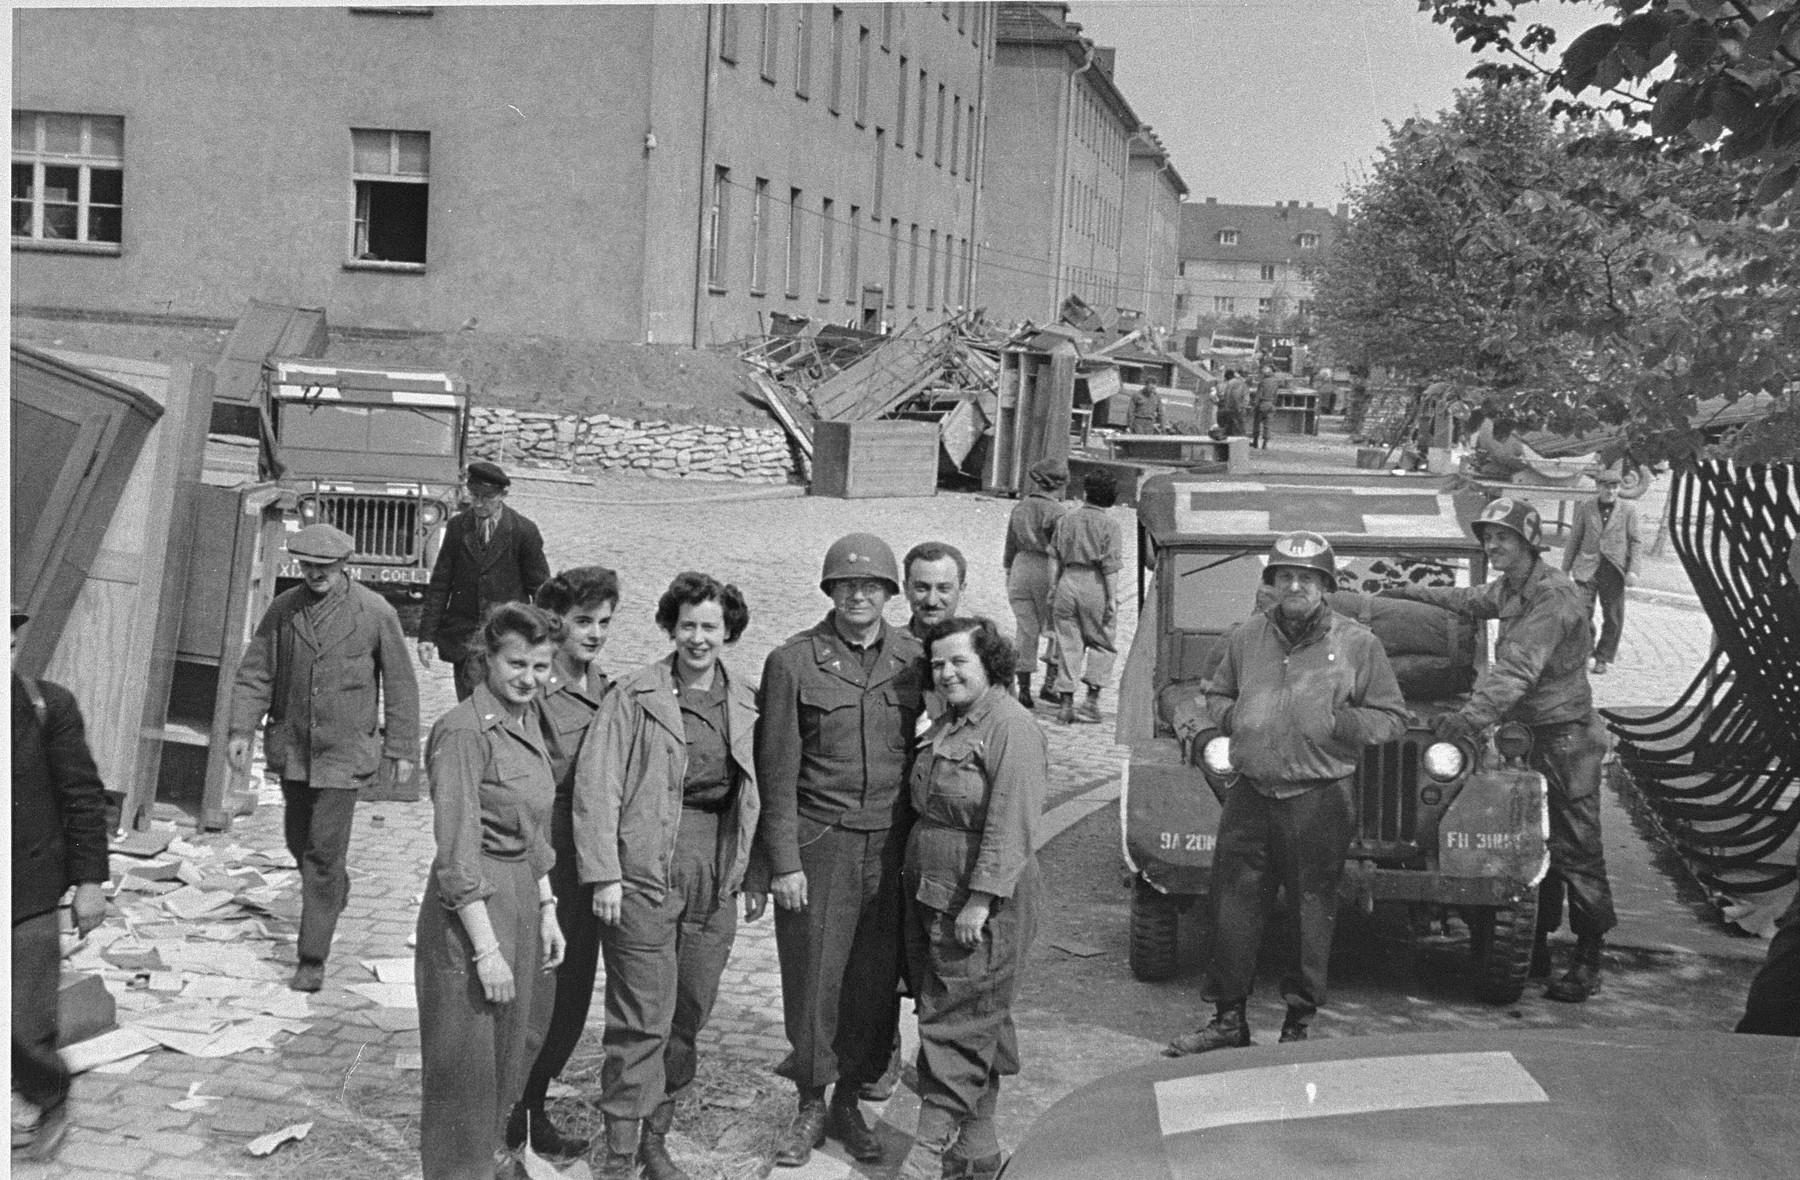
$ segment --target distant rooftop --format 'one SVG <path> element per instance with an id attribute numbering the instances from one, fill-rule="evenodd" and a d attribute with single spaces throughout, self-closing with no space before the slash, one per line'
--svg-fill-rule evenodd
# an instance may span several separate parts
<path id="1" fill-rule="evenodd" d="M 1267 204 L 1222 204 L 1210 199 L 1183 204 L 1180 251 L 1182 260 L 1280 262 L 1302 263 L 1325 255 L 1341 228 L 1346 208 L 1341 204 L 1336 211 L 1296 200 Z"/>

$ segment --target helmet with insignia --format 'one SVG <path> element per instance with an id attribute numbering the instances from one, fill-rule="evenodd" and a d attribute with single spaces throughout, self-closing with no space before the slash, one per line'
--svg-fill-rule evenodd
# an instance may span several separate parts
<path id="1" fill-rule="evenodd" d="M 1542 541 L 1542 526 L 1540 514 L 1530 501 L 1522 498 L 1502 497 L 1487 504 L 1471 527 L 1478 540 L 1485 540 L 1485 530 L 1491 528 L 1504 528 L 1518 535 L 1530 549 L 1539 553 L 1546 551 Z"/>
<path id="2" fill-rule="evenodd" d="M 1297 531 L 1280 536 L 1275 540 L 1263 572 L 1264 585 L 1272 583 L 1277 568 L 1295 568 L 1313 570 L 1323 575 L 1330 590 L 1337 587 L 1337 563 L 1333 547 L 1323 535 L 1308 531 Z"/>
<path id="3" fill-rule="evenodd" d="M 328 564 L 351 556 L 355 548 L 355 541 L 348 533 L 327 524 L 319 523 L 301 528 L 289 538 L 286 548 L 293 557 L 304 563 Z"/>
<path id="4" fill-rule="evenodd" d="M 820 580 L 821 591 L 830 594 L 830 583 L 838 579 L 871 578 L 886 581 L 890 594 L 898 594 L 901 588 L 897 562 L 890 547 L 880 538 L 872 534 L 854 533 L 840 538 L 828 550 L 824 558 Z"/>

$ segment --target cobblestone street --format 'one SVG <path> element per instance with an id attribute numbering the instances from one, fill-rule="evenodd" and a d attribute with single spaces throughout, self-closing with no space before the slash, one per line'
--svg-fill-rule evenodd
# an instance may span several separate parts
<path id="1" fill-rule="evenodd" d="M 408 957 L 416 905 L 432 855 L 431 808 L 424 803 L 360 805 L 352 847 L 352 892 L 322 992 L 311 998 L 311 1028 L 274 1051 L 207 1060 L 157 1051 L 127 1075 L 84 1074 L 75 1084 L 76 1125 L 58 1163 L 47 1167 L 13 1161 L 19 1177 L 79 1177 L 268 1175 L 276 1165 L 244 1154 L 248 1138 L 312 1117 L 307 1109 L 417 1110 L 418 1074 L 405 1059 L 418 1051 L 418 1033 L 401 1010 L 379 1008 L 344 986 L 374 981 L 362 960 Z M 992 615 L 1011 631 L 998 555 L 1011 502 L 953 493 L 926 500 L 843 501 L 797 497 L 793 490 L 608 478 L 592 486 L 521 480 L 509 502 L 541 525 L 552 569 L 597 562 L 619 570 L 624 597 L 603 661 L 618 673 L 664 654 L 668 642 L 652 621 L 655 599 L 674 572 L 695 567 L 741 586 L 750 605 L 752 623 L 725 661 L 735 675 L 755 677 L 772 646 L 821 617 L 828 603 L 815 584 L 823 550 L 843 532 L 872 531 L 886 538 L 899 556 L 920 540 L 945 540 L 962 548 L 971 564 L 963 611 Z M 1112 743 L 1113 690 L 1102 699 L 1108 725 L 1058 727 L 1039 709 L 1050 736 L 1052 829 L 1074 826 L 1087 852 L 1078 859 L 1089 879 L 1055 882 L 1051 891 L 1118 902 L 1116 823 L 1105 806 L 1115 794 L 1120 752 Z M 1070 1088 L 1146 1050 L 1109 1012 L 1035 1010 L 1022 1019 L 1028 1053 L 1044 1053 L 1006 1102 L 1004 1130 L 1013 1138 L 1031 1116 Z M 1602 705 L 1661 704 L 1674 698 L 1707 653 L 1711 635 L 1704 614 L 1674 600 L 1633 600 L 1616 672 L 1594 682 Z M 772 924 L 743 925 L 704 1046 L 772 1062 L 785 1050 Z M 1620 886 L 1628 926 L 1642 910 L 1640 942 L 1716 953 L 1688 909 L 1675 905 L 1667 882 L 1628 866 L 1648 859 L 1628 820 L 1609 796 L 1608 850 L 1639 894 Z M 1076 965 L 1095 980 L 1094 1002 L 1139 1011 L 1150 988 L 1128 982 L 1118 929 L 1100 952 Z M 261 850 L 283 859 L 279 794 L 268 793 L 254 815 L 204 842 Z M 454 702 L 449 668 L 437 665 L 422 676 L 425 727 Z M 913 1105 L 905 1090 L 882 1112 L 891 1138 L 911 1129 Z M 1120 651 L 1126 651 L 1137 619 L 1129 569 L 1122 582 Z M 1322 1026 L 1323 1036 L 1397 1027 L 1392 1003 L 1379 1020 Z M 833 1146 L 795 1179 L 849 1173 Z M 171 1109 L 195 1087 L 222 1100 L 200 1110 Z M 1039 968 L 1061 971 L 1071 956 L 1044 950 Z M 1114 509 L 1129 549 L 1135 532 L 1131 511 Z M 888 619 L 902 621 L 905 603 L 894 602 Z M 1738 958 L 1760 955 L 1753 943 Z"/>

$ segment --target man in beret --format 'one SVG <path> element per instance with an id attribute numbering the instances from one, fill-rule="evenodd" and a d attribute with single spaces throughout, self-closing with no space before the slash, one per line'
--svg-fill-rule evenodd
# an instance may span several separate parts
<path id="1" fill-rule="evenodd" d="M 467 699 L 481 680 L 484 655 L 475 637 L 490 607 L 504 602 L 531 602 L 538 587 L 550 577 L 540 532 L 534 522 L 503 504 L 511 480 L 497 464 L 479 459 L 468 466 L 465 480 L 472 507 L 451 517 L 425 594 L 418 647 L 420 663 L 428 668 L 434 653 L 453 665 L 457 700 Z"/>
<path id="2" fill-rule="evenodd" d="M 304 584 L 277 595 L 259 623 L 239 665 L 233 693 L 227 751 L 231 766 L 241 774 L 248 769 L 252 732 L 267 715 L 263 749 L 268 766 L 280 775 L 285 809 L 283 834 L 303 880 L 297 969 L 290 986 L 299 991 L 319 991 L 339 914 L 348 898 L 349 882 L 345 866 L 357 793 L 375 777 L 384 758 L 393 761 L 395 782 L 409 778 L 418 755 L 419 693 L 398 616 L 386 599 L 349 578 L 347 567 L 355 545 L 348 533 L 317 523 L 295 532 L 286 548 L 300 563 Z"/>

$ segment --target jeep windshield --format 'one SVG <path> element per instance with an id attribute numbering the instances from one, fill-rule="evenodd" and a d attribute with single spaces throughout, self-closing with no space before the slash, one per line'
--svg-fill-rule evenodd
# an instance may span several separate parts
<path id="1" fill-rule="evenodd" d="M 283 401 L 279 408 L 278 432 L 284 449 L 416 455 L 454 456 L 457 421 L 456 411 L 396 405 L 357 405 L 331 401 Z"/>

